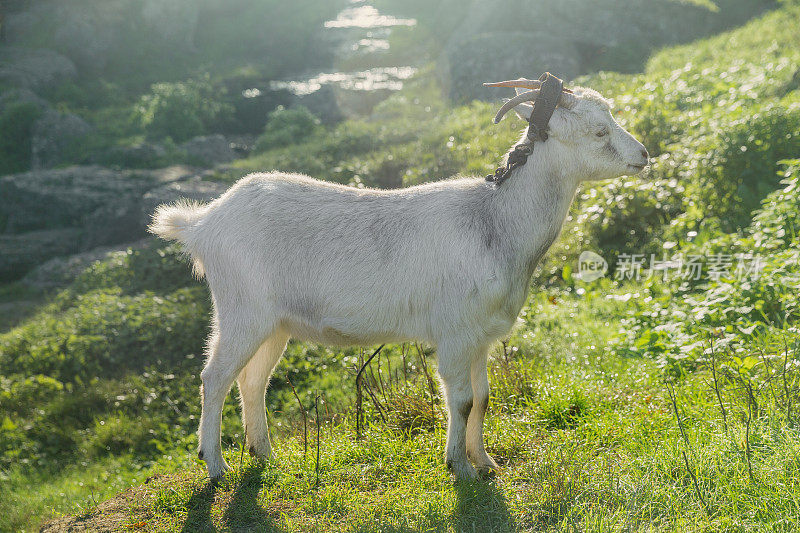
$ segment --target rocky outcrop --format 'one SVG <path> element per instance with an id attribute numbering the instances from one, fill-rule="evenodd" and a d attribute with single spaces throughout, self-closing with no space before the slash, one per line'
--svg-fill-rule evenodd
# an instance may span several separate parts
<path id="1" fill-rule="evenodd" d="M 230 143 L 222 134 L 216 134 L 212 135 L 195 137 L 180 145 L 180 149 L 186 152 L 187 157 L 190 162 L 201 166 L 211 166 L 216 164 L 229 162 L 235 158 L 236 154 L 232 148 Z"/>
<path id="2" fill-rule="evenodd" d="M 155 171 L 120 171 L 94 166 L 87 166 L 53 170 L 42 170 L 0 177 L 0 280 L 18 279 L 34 267 L 55 257 L 85 252 L 99 247 L 131 242 L 146 236 L 146 228 L 153 210 L 160 203 L 184 197 L 202 201 L 208 200 L 221 194 L 227 187 L 223 184 L 205 181 L 185 167 L 172 167 Z"/>
<path id="3" fill-rule="evenodd" d="M 86 227 L 91 221 L 107 225 L 115 223 L 117 207 L 121 208 L 134 202 L 156 184 L 150 174 L 127 171 L 115 171 L 98 167 L 72 167 L 64 169 L 28 172 L 0 178 L 0 220 L 4 221 L 4 233 L 19 233 L 27 231 L 68 227 Z M 101 217 L 103 212 L 110 212 L 106 218 Z"/>
<path id="4" fill-rule="evenodd" d="M 115 45 L 115 38 L 114 29 L 100 18 L 99 14 L 83 6 L 64 4 L 55 7 L 59 22 L 57 29 L 53 37 L 54 44 L 65 54 L 71 58 L 83 73 L 94 73 L 101 72 L 107 65 L 110 53 Z"/>
<path id="5" fill-rule="evenodd" d="M 176 50 L 189 51 L 193 49 L 195 35 L 203 2 L 192 0 L 106 0 L 95 2 L 42 0 L 28 3 L 25 9 L 9 13 L 4 21 L 8 43 L 23 44 L 42 41 L 49 48 L 67 56 L 83 74 L 96 74 L 104 71 L 109 67 L 119 68 L 120 64 L 112 65 L 116 58 L 136 56 L 130 52 L 132 27 L 141 38 L 154 43 L 168 54 Z M 52 32 L 42 39 L 30 39 L 29 35 L 42 35 L 42 28 L 52 28 Z"/>
<path id="6" fill-rule="evenodd" d="M 51 50 L 4 46 L 0 48 L 0 83 L 35 91 L 55 86 L 65 80 L 74 79 L 77 75 L 77 70 L 74 64 L 66 57 Z"/>
<path id="7" fill-rule="evenodd" d="M 0 114 L 5 110 L 7 106 L 19 103 L 30 104 L 34 104 L 41 112 L 47 109 L 51 106 L 47 101 L 37 95 L 29 89 L 21 88 L 5 91 L 0 95 Z"/>
<path id="8" fill-rule="evenodd" d="M 447 62 L 446 68 L 451 73 L 447 81 L 450 94 L 458 99 L 469 100 L 477 98 L 486 98 L 492 93 L 475 80 L 495 81 L 518 78 L 521 73 L 528 73 L 528 77 L 536 77 L 540 73 L 548 71 L 566 80 L 576 77 L 581 71 L 580 55 L 576 47 L 568 42 L 560 42 L 548 35 L 526 32 L 508 32 L 501 35 L 494 33 L 479 34 L 459 42 L 446 56 Z"/>
<path id="9" fill-rule="evenodd" d="M 184 50 L 191 50 L 194 46 L 194 39 L 199 17 L 199 3 L 195 0 L 145 0 L 142 9 L 142 17 L 144 21 L 155 33 L 163 38 L 170 44 Z"/>
<path id="10" fill-rule="evenodd" d="M 578 75 L 600 70 L 635 71 L 641 69 L 646 58 L 657 48 L 691 40 L 741 22 L 774 4 L 773 0 L 716 0 L 719 10 L 679 0 L 606 0 L 600 4 L 586 0 L 473 0 L 466 5 L 460 0 L 443 0 L 438 10 L 443 30 L 449 34 L 443 55 L 442 76 L 451 96 L 459 102 L 479 98 L 499 97 L 499 93 L 485 90 L 479 82 L 520 77 L 536 77 L 546 69 L 568 80 Z M 454 13 L 461 16 L 452 21 Z"/>
<path id="11" fill-rule="evenodd" d="M 64 228 L 27 232 L 16 235 L 0 235 L 0 280 L 7 280 L 17 278 L 23 273 L 54 256 L 70 254 L 80 250 L 81 231 L 77 228 Z"/>
<path id="12" fill-rule="evenodd" d="M 31 168 L 35 170 L 40 169 L 51 168 L 70 160 L 75 160 L 74 156 L 80 151 L 82 142 L 92 130 L 91 126 L 75 114 L 67 113 L 61 113 L 49 108 L 33 125 L 31 136 Z"/>

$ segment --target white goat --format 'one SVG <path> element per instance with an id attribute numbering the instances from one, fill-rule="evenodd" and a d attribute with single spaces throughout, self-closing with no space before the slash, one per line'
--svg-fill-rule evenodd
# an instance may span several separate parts
<path id="1" fill-rule="evenodd" d="M 573 94 L 564 94 L 550 121 L 549 141 L 537 144 L 527 162 L 499 187 L 490 186 L 481 178 L 455 178 L 397 190 L 359 189 L 312 179 L 302 175 L 275 172 L 244 177 L 219 198 L 204 206 L 183 202 L 158 207 L 150 231 L 164 238 L 181 242 L 194 261 L 196 271 L 206 277 L 213 298 L 214 314 L 205 367 L 201 374 L 202 413 L 199 431 L 199 457 L 206 461 L 210 478 L 219 478 L 228 468 L 220 449 L 220 420 L 224 399 L 237 375 L 247 442 L 251 453 L 266 458 L 272 456 L 265 412 L 265 389 L 290 337 L 324 344 L 361 345 L 417 340 L 433 344 L 438 350 L 438 369 L 448 409 L 446 463 L 457 478 L 474 478 L 478 471 L 496 471 L 497 465 L 484 449 L 483 424 L 489 396 L 486 362 L 490 345 L 508 334 L 522 308 L 534 266 L 558 235 L 579 183 L 638 173 L 649 163 L 646 148 L 614 121 L 607 101 L 592 89 L 576 88 Z M 530 115 L 533 106 L 514 101 L 519 115 Z"/>

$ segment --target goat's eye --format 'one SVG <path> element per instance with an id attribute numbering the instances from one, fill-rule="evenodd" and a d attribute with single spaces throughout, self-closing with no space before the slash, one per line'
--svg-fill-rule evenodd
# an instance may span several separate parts
<path id="1" fill-rule="evenodd" d="M 609 133 L 608 129 L 604 127 L 596 133 L 596 136 L 599 137 L 603 137 L 607 135 Z"/>

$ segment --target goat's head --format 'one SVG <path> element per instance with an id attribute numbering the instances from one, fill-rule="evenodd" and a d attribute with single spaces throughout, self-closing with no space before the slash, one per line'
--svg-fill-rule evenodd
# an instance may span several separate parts
<path id="1" fill-rule="evenodd" d="M 625 175 L 639 174 L 649 163 L 649 154 L 644 146 L 616 122 L 612 115 L 610 102 L 592 89 L 579 87 L 562 92 L 558 106 L 550 119 L 548 137 L 565 147 L 571 165 L 576 165 L 578 174 L 589 180 L 607 179 Z M 520 79 L 484 85 L 515 87 L 517 96 L 507 101 L 496 114 L 495 123 L 499 122 L 511 108 L 522 118 L 529 120 L 534 108 L 531 102 L 538 96 L 540 81 Z"/>

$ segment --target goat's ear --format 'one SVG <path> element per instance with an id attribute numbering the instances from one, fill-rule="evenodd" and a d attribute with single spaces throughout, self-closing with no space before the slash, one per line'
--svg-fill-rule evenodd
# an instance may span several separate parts
<path id="1" fill-rule="evenodd" d="M 533 111 L 533 105 L 522 103 L 513 108 L 514 111 L 518 117 L 524 120 L 529 121 Z"/>

